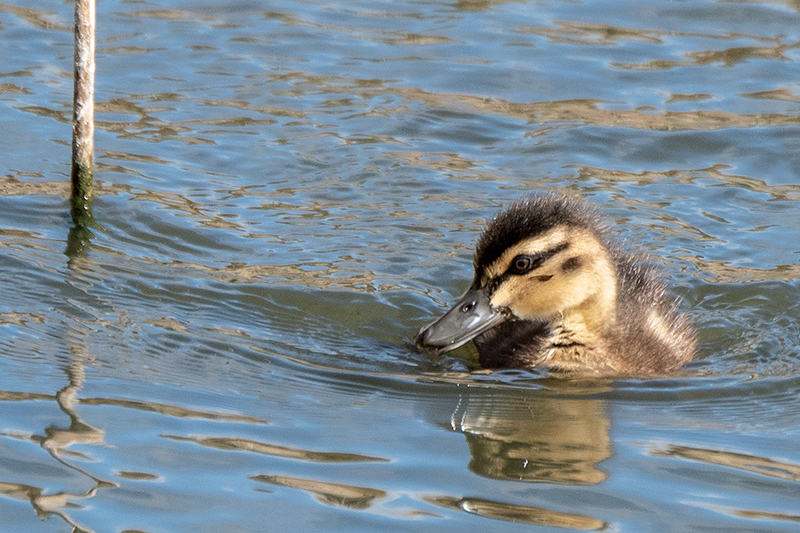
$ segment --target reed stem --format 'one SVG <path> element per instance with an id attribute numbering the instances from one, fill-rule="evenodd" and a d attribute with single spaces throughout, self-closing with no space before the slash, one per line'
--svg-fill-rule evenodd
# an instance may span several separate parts
<path id="1" fill-rule="evenodd" d="M 72 142 L 72 204 L 81 205 L 89 204 L 93 196 L 94 109 L 95 53 L 95 0 L 75 0 L 74 57 L 73 129 Z"/>

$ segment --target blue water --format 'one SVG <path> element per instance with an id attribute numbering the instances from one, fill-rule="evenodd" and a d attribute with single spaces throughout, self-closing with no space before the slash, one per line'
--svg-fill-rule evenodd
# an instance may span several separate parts
<path id="1" fill-rule="evenodd" d="M 0 109 L 3 152 L 0 175 L 0 456 L 0 530 L 12 532 L 315 531 L 796 531 L 800 525 L 800 262 L 800 6 L 791 2 L 662 1 L 254 2 L 102 2 L 98 7 L 95 227 L 83 235 L 72 230 L 68 198 L 72 85 L 71 2 L 0 3 Z M 652 255 L 695 318 L 700 347 L 697 359 L 673 379 L 587 381 L 550 378 L 536 371 L 482 372 L 469 347 L 438 357 L 414 349 L 413 335 L 457 298 L 470 282 L 472 249 L 486 219 L 507 202 L 530 190 L 574 190 L 603 209 L 626 247 Z"/>

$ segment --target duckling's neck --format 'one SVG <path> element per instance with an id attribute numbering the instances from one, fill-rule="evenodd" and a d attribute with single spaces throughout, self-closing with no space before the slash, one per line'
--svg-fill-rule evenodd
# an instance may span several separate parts
<path id="1" fill-rule="evenodd" d="M 609 352 L 605 332 L 616 323 L 616 287 L 613 279 L 599 286 L 600 290 L 576 306 L 561 312 L 550 324 L 550 334 L 545 342 L 543 364 L 552 368 L 565 371 L 594 369 L 598 371 L 607 371 L 614 368 L 614 361 L 609 358 Z"/>

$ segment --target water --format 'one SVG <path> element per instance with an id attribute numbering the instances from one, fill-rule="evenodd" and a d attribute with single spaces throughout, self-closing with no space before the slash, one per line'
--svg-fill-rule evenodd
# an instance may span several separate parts
<path id="1" fill-rule="evenodd" d="M 800 4 L 785 1 L 383 2 L 168 2 L 101 2 L 98 11 L 97 224 L 88 235 L 73 232 L 67 203 L 71 106 L 72 2 L 0 3 L 2 139 L 0 206 L 0 527 L 4 532 L 353 531 L 796 531 L 800 520 L 800 348 L 800 292 L 797 237 L 800 226 Z M 471 250 L 486 217 L 527 190 L 573 189 L 603 208 L 628 246 L 652 254 L 696 318 L 700 348 L 697 360 L 672 380 L 557 380 L 537 372 L 481 372 L 468 349 L 437 358 L 412 347 L 414 333 L 463 292 L 471 278 Z"/>

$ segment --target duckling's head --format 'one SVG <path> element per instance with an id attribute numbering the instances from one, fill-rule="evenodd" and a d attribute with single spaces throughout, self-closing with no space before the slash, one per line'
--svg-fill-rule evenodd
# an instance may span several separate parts
<path id="1" fill-rule="evenodd" d="M 417 346 L 442 351 L 452 350 L 510 320 L 550 323 L 569 317 L 583 329 L 592 330 L 616 320 L 616 279 L 612 258 L 613 248 L 606 236 L 606 227 L 593 207 L 579 198 L 554 194 L 535 194 L 516 201 L 490 221 L 478 242 L 474 258 L 474 280 L 469 290 L 444 316 L 421 330 L 417 337 Z"/>

